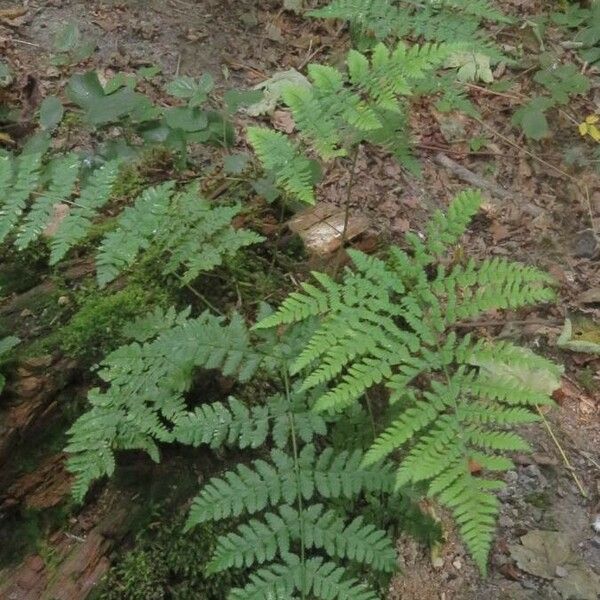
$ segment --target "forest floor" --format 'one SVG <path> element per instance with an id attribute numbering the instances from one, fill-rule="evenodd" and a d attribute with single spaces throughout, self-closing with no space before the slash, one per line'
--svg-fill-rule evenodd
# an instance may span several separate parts
<path id="1" fill-rule="evenodd" d="M 600 514 L 600 357 L 556 348 L 566 315 L 593 325 L 600 340 L 600 251 L 585 248 L 585 230 L 600 228 L 600 169 L 578 169 L 565 163 L 566 153 L 587 142 L 578 135 L 576 123 L 600 109 L 600 76 L 591 72 L 592 88 L 586 97 L 578 98 L 553 119 L 551 137 L 531 144 L 511 125 L 510 116 L 531 90 L 527 67 L 511 71 L 513 83 L 509 92 L 493 92 L 473 83 L 468 93 L 482 114 L 481 122 L 459 114 L 441 115 L 426 101 L 416 106 L 411 119 L 423 175 L 419 178 L 407 174 L 388 155 L 371 151 L 360 154 L 352 203 L 354 213 L 366 216 L 374 236 L 396 241 L 408 230 L 420 231 L 430 212 L 467 185 L 438 155 L 444 155 L 504 192 L 489 195 L 485 210 L 465 238 L 463 251 L 474 258 L 505 256 L 547 270 L 560 282 L 559 301 L 554 307 L 493 315 L 476 327 L 479 334 L 521 341 L 566 365 L 561 389 L 554 394 L 558 405 L 545 415 L 549 427 L 533 426 L 525 433 L 535 450 L 531 456 L 517 456 L 518 470 L 509 473 L 489 577 L 482 581 L 448 523 L 444 545 L 435 553 L 404 536 L 397 543 L 403 571 L 391 582 L 389 600 L 551 600 L 600 598 L 600 524 L 595 532 L 593 524 Z M 65 83 L 62 72 L 50 63 L 51 41 L 58 28 L 68 21 L 77 23 L 85 36 L 97 41 L 97 51 L 87 63 L 105 75 L 149 65 L 160 65 L 167 80 L 177 74 L 196 76 L 210 71 L 224 90 L 234 84 L 252 87 L 284 69 L 303 69 L 309 61 L 326 59 L 334 63 L 350 47 L 347 32 L 337 25 L 303 19 L 284 10 L 276 0 L 148 0 L 112 2 L 96 0 L 30 0 L 18 19 L 0 21 L 0 51 L 11 61 L 23 90 L 34 82 L 39 93 L 58 93 Z M 123 544 L 106 533 L 120 517 L 119 500 L 104 495 L 70 519 L 68 529 L 50 534 L 44 546 L 49 557 L 66 556 L 82 539 L 95 540 L 97 560 L 82 572 L 72 562 L 60 567 L 62 576 L 84 579 L 68 593 L 59 575 L 53 592 L 41 574 L 52 560 L 40 552 L 25 557 L 22 563 L 9 569 L 13 592 L 1 598 L 84 598 L 99 577 L 133 543 L 130 537 Z M 341 204 L 349 173 L 342 163 L 329 168 L 319 189 L 319 200 Z M 534 0 L 501 0 L 499 4 L 508 12 L 525 20 L 538 14 L 545 3 Z M 80 394 L 81 380 L 67 376 L 75 366 L 65 363 L 32 366 L 32 370 L 57 369 L 71 382 L 59 392 L 64 396 Z M 35 470 L 25 495 L 37 493 L 44 484 L 44 469 L 53 470 L 47 459 Z M 525 29 L 505 31 L 505 42 L 534 46 L 537 42 Z M 66 493 L 65 478 L 49 490 L 59 498 Z M 484 138 L 486 143 L 474 151 L 468 140 Z M 8 504 L 2 489 L 3 509 L 23 501 L 22 496 Z M 285 128 L 285 116 L 278 112 L 271 118 Z M 0 0 L 0 10 L 16 5 Z M 552 436 L 558 441 L 571 467 L 566 462 Z M 550 31 L 550 44 L 559 44 Z M 22 583 L 17 595 L 15 577 Z M 162 472 L 151 471 L 150 480 Z"/>

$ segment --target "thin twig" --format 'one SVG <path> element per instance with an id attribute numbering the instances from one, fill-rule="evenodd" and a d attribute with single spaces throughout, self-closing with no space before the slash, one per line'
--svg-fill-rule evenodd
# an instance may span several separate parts
<path id="1" fill-rule="evenodd" d="M 536 405 L 537 410 L 544 424 L 552 439 L 559 451 L 561 455 L 565 465 L 570 472 L 581 493 L 584 498 L 588 498 L 588 495 L 582 485 L 574 469 L 564 451 L 560 443 L 556 437 L 548 421 L 545 417 L 540 408 L 539 405 Z"/>
<path id="2" fill-rule="evenodd" d="M 2 41 L 6 41 L 11 42 L 18 43 L 38 48 L 41 48 L 41 45 L 35 43 L 20 39 L 16 38 L 2 38 Z"/>
<path id="3" fill-rule="evenodd" d="M 490 132 L 512 147 L 516 149 L 571 181 L 577 186 L 582 193 L 585 199 L 592 229 L 597 236 L 598 232 L 595 222 L 589 192 L 587 185 L 583 183 L 568 173 L 525 148 L 517 144 L 482 120 L 476 117 L 475 118 L 476 121 Z"/>
<path id="4" fill-rule="evenodd" d="M 208 308 L 212 310 L 220 316 L 224 316 L 224 314 L 216 307 L 204 296 L 183 279 L 184 278 L 177 273 L 173 273 L 184 285 L 184 287 L 190 291 L 194 295 L 204 303 Z"/>
<path id="5" fill-rule="evenodd" d="M 356 169 L 360 145 L 361 144 L 357 144 L 353 153 L 350 173 L 350 177 L 347 188 L 345 207 L 343 228 L 335 269 L 336 274 L 340 266 L 344 250 L 344 246 L 347 240 L 347 234 L 350 212 L 350 204 L 352 196 L 352 191 L 354 186 L 356 174 Z"/>
<path id="6" fill-rule="evenodd" d="M 482 177 L 451 159 L 440 151 L 434 158 L 435 162 L 449 170 L 459 178 L 476 187 L 483 188 L 499 199 L 507 201 L 512 200 L 512 195 L 507 191 L 502 189 L 488 180 Z"/>
<path id="7" fill-rule="evenodd" d="M 489 327 L 511 325 L 520 325 L 524 326 L 529 325 L 562 325 L 562 321 L 557 320 L 535 319 L 523 320 L 484 320 L 460 323 L 456 324 L 455 327 L 460 328 L 466 328 Z"/>

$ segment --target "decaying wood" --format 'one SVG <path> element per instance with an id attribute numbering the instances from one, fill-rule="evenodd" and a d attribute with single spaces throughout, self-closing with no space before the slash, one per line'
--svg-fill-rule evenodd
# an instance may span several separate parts
<path id="1" fill-rule="evenodd" d="M 58 531 L 47 541 L 53 548 L 52 565 L 47 565 L 39 554 L 30 555 L 16 567 L 0 571 L 0 598 L 14 600 L 83 600 L 87 597 L 110 567 L 109 556 L 112 550 L 126 535 L 132 520 L 132 498 L 121 498 L 117 507 L 108 507 L 108 515 L 87 532 L 77 529 L 77 535 L 66 531 Z M 78 521 L 83 524 L 86 519 L 84 514 Z"/>
<path id="2" fill-rule="evenodd" d="M 20 313 L 21 311 L 31 305 L 32 301 L 39 300 L 40 297 L 48 296 L 57 291 L 54 282 L 48 281 L 44 281 L 38 285 L 12 298 L 4 303 L 0 308 L 0 316 L 6 316 Z M 95 264 L 93 259 L 86 259 L 72 261 L 62 274 L 67 283 L 75 282 L 94 272 Z"/>
<path id="3" fill-rule="evenodd" d="M 22 476 L 10 486 L 6 492 L 0 487 L 0 511 L 6 511 L 18 506 L 23 506 L 28 509 L 34 509 L 39 510 L 53 507 L 59 505 L 70 493 L 72 482 L 72 475 L 66 470 L 65 461 L 66 456 L 63 452 L 47 457 L 34 471 Z"/>
<path id="4" fill-rule="evenodd" d="M 439 165 L 449 170 L 457 177 L 463 181 L 475 187 L 484 189 L 499 199 L 509 201 L 514 197 L 508 192 L 451 159 L 443 153 L 439 153 L 435 155 L 435 162 Z"/>
<path id="5" fill-rule="evenodd" d="M 10 459 L 12 451 L 18 444 L 27 440 L 43 427 L 45 427 L 58 412 L 59 408 L 56 396 L 70 381 L 76 370 L 77 362 L 71 359 L 46 356 L 26 361 L 18 369 L 18 378 L 11 390 L 14 398 L 0 415 L 0 466 Z"/>
<path id="6" fill-rule="evenodd" d="M 342 242 L 345 218 L 345 210 L 335 205 L 321 202 L 318 206 L 312 207 L 297 214 L 287 224 L 290 230 L 300 236 L 303 241 L 308 252 L 321 257 L 328 256 L 338 250 Z M 366 231 L 371 223 L 368 218 L 360 214 L 350 214 L 345 239 L 350 241 Z"/>

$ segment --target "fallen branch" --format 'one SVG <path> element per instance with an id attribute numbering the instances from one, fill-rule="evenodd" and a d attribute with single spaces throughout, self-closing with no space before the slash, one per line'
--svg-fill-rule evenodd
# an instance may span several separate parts
<path id="1" fill-rule="evenodd" d="M 451 159 L 441 152 L 434 156 L 435 162 L 441 166 L 449 170 L 460 179 L 476 187 L 486 190 L 501 200 L 512 200 L 512 195 L 489 181 Z"/>

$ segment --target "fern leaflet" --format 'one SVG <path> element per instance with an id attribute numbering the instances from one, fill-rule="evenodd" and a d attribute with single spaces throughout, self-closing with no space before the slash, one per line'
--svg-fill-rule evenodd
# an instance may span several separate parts
<path id="1" fill-rule="evenodd" d="M 146 190 L 132 206 L 125 209 L 119 217 L 117 229 L 107 234 L 102 242 L 97 258 L 97 278 L 101 287 L 112 281 L 124 270 L 132 266 L 142 251 L 152 248 L 164 261 L 163 274 L 181 273 L 180 277 L 184 283 L 189 283 L 203 271 L 207 271 L 222 263 L 223 257 L 232 255 L 241 248 L 262 241 L 263 238 L 251 231 L 233 229 L 230 224 L 233 217 L 239 213 L 240 206 L 226 207 L 212 206 L 198 195 L 198 186 L 189 186 L 184 192 L 174 194 L 174 182 L 168 182 Z"/>
<path id="2" fill-rule="evenodd" d="M 258 127 L 250 127 L 247 131 L 248 138 L 261 162 L 264 168 L 274 174 L 277 183 L 291 195 L 308 204 L 314 204 L 315 200 L 313 185 L 313 173 L 310 160 L 300 154 L 291 142 L 281 133 Z"/>

